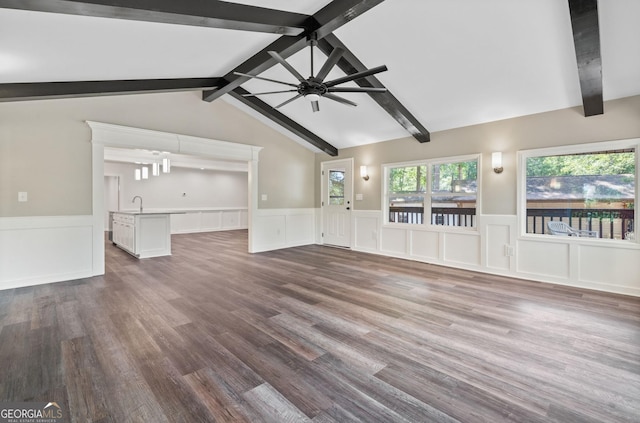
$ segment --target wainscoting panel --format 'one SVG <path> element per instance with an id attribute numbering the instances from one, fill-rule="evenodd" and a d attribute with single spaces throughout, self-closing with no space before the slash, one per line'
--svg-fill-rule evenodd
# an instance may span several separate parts
<path id="1" fill-rule="evenodd" d="M 248 227 L 247 214 L 247 209 L 220 209 L 216 210 L 195 210 L 171 215 L 171 234 L 179 234 L 219 231 L 245 229 Z"/>
<path id="2" fill-rule="evenodd" d="M 474 231 L 467 233 L 445 233 L 444 240 L 444 263 L 456 263 L 466 266 L 479 266 L 481 261 L 480 242 L 480 237 L 478 233 Z"/>
<path id="3" fill-rule="evenodd" d="M 92 275 L 93 267 L 93 216 L 62 216 L 60 217 L 34 217 L 0 218 L 0 289 L 5 289 L 88 277 Z"/>
<path id="4" fill-rule="evenodd" d="M 439 242 L 440 235 L 438 232 L 422 231 L 411 231 L 411 256 L 417 259 L 422 260 L 436 261 L 440 260 L 440 240 Z"/>
<path id="5" fill-rule="evenodd" d="M 633 248 L 625 248 L 624 243 L 622 247 L 612 248 L 605 246 L 580 245 L 579 252 L 579 280 L 592 284 L 596 284 L 600 287 L 605 286 L 614 291 L 627 290 L 636 290 L 636 295 L 640 295 L 640 250 Z"/>
<path id="6" fill-rule="evenodd" d="M 314 243 L 314 230 L 313 226 L 315 219 L 315 215 L 312 213 L 290 213 L 285 214 L 286 222 L 285 220 L 286 228 L 286 243 L 287 247 L 303 245 L 308 245 Z"/>
<path id="7" fill-rule="evenodd" d="M 223 230 L 223 212 L 204 212 L 200 214 L 200 228 L 203 231 L 216 231 Z M 172 223 L 174 218 L 178 218 L 182 215 L 171 215 Z"/>
<path id="8" fill-rule="evenodd" d="M 515 271 L 515 264 L 517 221 L 516 216 L 506 215 L 482 215 L 480 219 L 480 230 L 484 237 L 483 260 L 484 265 L 488 268 L 499 272 L 510 271 Z"/>
<path id="9" fill-rule="evenodd" d="M 488 224 L 486 227 L 486 258 L 487 256 L 486 266 L 489 268 L 504 270 L 510 270 L 510 259 L 508 255 L 508 249 L 510 246 L 510 227 L 507 225 Z"/>
<path id="10" fill-rule="evenodd" d="M 315 242 L 315 227 L 314 223 L 316 219 L 314 209 L 258 209 L 254 221 L 254 239 L 253 252 L 259 252 L 296 246 L 312 244 Z"/>
<path id="11" fill-rule="evenodd" d="M 408 256 L 408 244 L 409 230 L 402 228 L 397 228 L 382 227 L 380 231 L 381 236 L 381 240 L 380 244 L 382 253 L 387 253 L 394 256 Z"/>
<path id="12" fill-rule="evenodd" d="M 378 249 L 378 237 L 380 224 L 379 219 L 380 215 L 378 211 L 353 211 L 353 242 L 355 250 L 372 252 L 376 252 Z"/>
<path id="13" fill-rule="evenodd" d="M 535 277 L 552 277 L 561 280 L 568 280 L 570 276 L 570 247 L 568 243 L 562 243 L 539 241 L 524 239 L 518 241 L 517 269 L 518 273 Z"/>

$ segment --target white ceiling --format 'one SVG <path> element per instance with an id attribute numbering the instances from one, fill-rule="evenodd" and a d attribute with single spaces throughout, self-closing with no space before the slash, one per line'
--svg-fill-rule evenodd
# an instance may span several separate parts
<path id="1" fill-rule="evenodd" d="M 390 70 L 377 77 L 430 132 L 582 105 L 567 2 L 563 0 L 388 0 L 336 30 L 337 37 L 368 67 L 386 64 Z M 176 78 L 221 76 L 276 39 L 276 35 L 196 27 L 0 9 L 0 83 L 117 79 Z M 300 99 L 281 108 L 282 112 L 337 147 L 342 148 L 407 136 L 407 132 L 365 94 L 340 94 L 358 103 L 358 107 L 349 107 L 321 98 L 319 113 L 313 113 L 307 101 Z M 640 1 L 636 0 L 599 1 L 604 97 L 608 100 L 640 94 Z M 312 14 L 331 1 L 243 0 L 239 3 Z M 309 50 L 305 49 L 287 60 L 305 76 L 309 73 Z M 244 88 L 253 92 L 278 90 L 285 86 L 254 80 L 244 84 Z M 261 74 L 266 77 L 295 82 L 292 76 L 278 65 Z M 260 97 L 274 106 L 290 97 L 286 94 Z M 316 70 L 326 58 L 317 51 Z M 237 105 L 241 104 L 225 95 L 225 100 Z M 342 75 L 337 69 L 327 79 Z"/>

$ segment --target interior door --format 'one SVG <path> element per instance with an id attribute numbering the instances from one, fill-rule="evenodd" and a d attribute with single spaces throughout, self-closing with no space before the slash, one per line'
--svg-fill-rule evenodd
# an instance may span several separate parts
<path id="1" fill-rule="evenodd" d="M 351 248 L 351 212 L 353 205 L 352 193 L 353 189 L 353 178 L 352 174 L 353 164 L 353 159 L 325 162 L 322 165 L 322 198 L 323 244 Z"/>

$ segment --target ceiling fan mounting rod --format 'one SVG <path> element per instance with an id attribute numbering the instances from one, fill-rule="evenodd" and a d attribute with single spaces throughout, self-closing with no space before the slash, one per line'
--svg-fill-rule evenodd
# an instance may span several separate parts
<path id="1" fill-rule="evenodd" d="M 308 37 L 309 44 L 310 48 L 310 75 L 309 79 L 314 78 L 315 74 L 314 69 L 314 55 L 313 50 L 314 46 L 317 46 L 317 33 L 313 31 Z"/>

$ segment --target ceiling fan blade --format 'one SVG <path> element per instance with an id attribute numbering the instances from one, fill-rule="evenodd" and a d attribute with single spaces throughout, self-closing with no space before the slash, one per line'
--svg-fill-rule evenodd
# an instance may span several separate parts
<path id="1" fill-rule="evenodd" d="M 304 77 L 283 58 L 280 55 L 280 54 L 274 51 L 268 51 L 269 54 L 292 74 L 295 76 L 298 81 L 303 82 L 305 81 Z"/>
<path id="2" fill-rule="evenodd" d="M 351 106 L 357 106 L 357 104 L 349 100 L 347 100 L 341 97 L 329 93 L 325 93 L 322 97 L 328 98 L 343 104 Z"/>
<path id="3" fill-rule="evenodd" d="M 353 74 L 324 83 L 327 87 L 331 87 L 342 83 L 351 81 L 382 72 L 387 71 L 387 66 L 383 65 L 377 67 Z"/>
<path id="4" fill-rule="evenodd" d="M 389 91 L 385 88 L 367 87 L 331 87 L 326 91 L 331 92 L 342 92 L 363 93 L 383 93 Z"/>
<path id="5" fill-rule="evenodd" d="M 277 109 L 301 97 L 302 97 L 302 94 L 299 94 L 294 97 L 276 106 L 275 105 L 275 109 Z"/>
<path id="6" fill-rule="evenodd" d="M 267 81 L 277 83 L 294 87 L 298 87 L 296 86 L 298 85 L 290 83 L 271 79 L 262 77 L 256 75 L 252 75 L 238 72 L 234 72 L 234 75 L 253 78 Z"/>
<path id="7" fill-rule="evenodd" d="M 315 79 L 321 82 L 323 81 L 331 70 L 337 63 L 344 53 L 344 50 L 341 48 L 335 48 L 331 53 L 327 60 L 322 67 L 316 76 Z"/>
<path id="8" fill-rule="evenodd" d="M 319 102 L 316 100 L 311 102 L 312 107 L 312 111 L 314 112 L 318 112 L 320 110 L 319 106 Z"/>
<path id="9" fill-rule="evenodd" d="M 297 92 L 297 90 L 284 90 L 280 91 L 273 91 L 269 92 L 253 93 L 244 94 L 241 96 L 246 97 L 257 96 L 261 95 L 272 94 L 284 93 L 293 92 Z"/>

